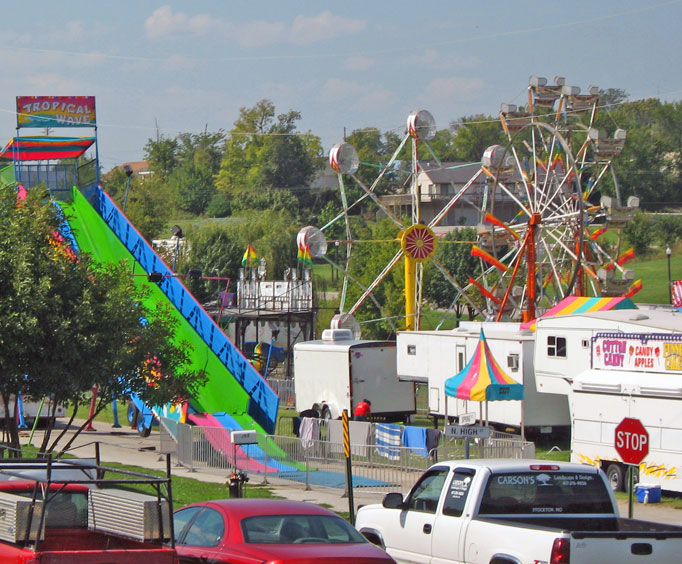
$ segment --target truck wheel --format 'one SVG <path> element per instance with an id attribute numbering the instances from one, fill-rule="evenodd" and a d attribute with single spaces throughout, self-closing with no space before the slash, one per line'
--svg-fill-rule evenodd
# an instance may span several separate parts
<path id="1" fill-rule="evenodd" d="M 127 417 L 128 421 L 131 426 L 137 426 L 138 417 L 139 415 L 139 411 L 135 405 L 131 401 L 128 405 L 127 413 Z"/>
<path id="2" fill-rule="evenodd" d="M 612 487 L 613 491 L 625 491 L 625 473 L 622 466 L 618 464 L 610 464 L 607 469 L 606 473 L 608 480 Z"/>
<path id="3" fill-rule="evenodd" d="M 362 532 L 362 534 L 369 542 L 382 549 L 385 550 L 385 547 L 380 537 L 376 533 L 370 532 Z"/>
<path id="4" fill-rule="evenodd" d="M 138 417 L 137 429 L 138 431 L 139 436 L 146 438 L 147 437 L 151 434 L 151 425 L 148 427 L 145 426 L 143 417 Z"/>

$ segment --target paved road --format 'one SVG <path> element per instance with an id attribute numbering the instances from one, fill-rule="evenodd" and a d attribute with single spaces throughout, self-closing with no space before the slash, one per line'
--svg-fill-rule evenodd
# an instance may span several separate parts
<path id="1" fill-rule="evenodd" d="M 109 424 L 97 422 L 93 431 L 81 433 L 76 439 L 70 451 L 73 455 L 80 457 L 94 457 L 95 449 L 94 443 L 99 442 L 102 463 L 113 462 L 135 465 L 150 469 L 166 470 L 166 458 L 161 453 L 160 435 L 155 431 L 147 438 L 140 437 L 136 431 L 126 426 L 115 429 Z M 349 511 L 348 500 L 340 489 L 314 486 L 308 491 L 303 484 L 268 476 L 268 483 L 276 495 L 289 499 L 308 501 L 328 506 L 337 511 Z M 634 503 L 634 517 L 638 519 L 682 525 L 682 511 L 659 504 L 648 504 Z M 210 471 L 203 469 L 199 471 L 191 471 L 183 467 L 173 464 L 172 471 L 174 475 L 192 478 L 206 482 L 225 483 L 227 476 L 225 471 Z M 382 495 L 364 492 L 355 490 L 354 495 L 355 506 L 381 502 Z M 628 515 L 627 502 L 619 502 L 622 517 Z M 32 440 L 33 444 L 40 444 L 42 433 L 39 429 Z M 259 476 L 250 478 L 252 484 L 261 483 L 263 479 Z M 29 433 L 23 431 L 22 438 L 23 443 L 28 443 Z"/>

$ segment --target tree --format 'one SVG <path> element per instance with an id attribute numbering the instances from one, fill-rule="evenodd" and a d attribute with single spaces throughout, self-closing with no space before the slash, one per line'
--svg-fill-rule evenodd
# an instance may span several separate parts
<path id="1" fill-rule="evenodd" d="M 0 398 L 5 408 L 5 421 L 12 445 L 19 448 L 19 439 L 11 408 L 12 398 L 21 392 L 28 399 L 37 400 L 47 395 L 54 398 L 53 404 L 66 403 L 73 407 L 73 417 L 86 392 L 96 383 L 100 388 L 98 412 L 114 398 L 133 391 L 154 405 L 189 396 L 203 380 L 203 373 L 187 366 L 187 343 L 175 343 L 173 316 L 161 306 L 146 307 L 144 290 L 136 287 L 127 265 L 97 265 L 86 255 L 76 257 L 68 244 L 59 234 L 59 226 L 65 221 L 61 211 L 50 203 L 43 201 L 44 190 L 30 189 L 24 201 L 17 203 L 15 190 L 0 187 L 0 259 L 0 318 L 3 328 L 3 337 L 0 341 Z M 49 428 L 41 449 L 48 450 Z M 155 371 L 160 365 L 162 377 Z"/>
<path id="2" fill-rule="evenodd" d="M 231 287 L 235 291 L 240 266 L 245 247 L 239 237 L 235 237 L 237 232 L 218 226 L 209 226 L 204 228 L 194 227 L 185 234 L 189 244 L 189 254 L 179 262 L 178 271 L 186 273 L 190 268 L 198 268 L 205 276 L 226 277 L 231 278 Z M 203 303 L 217 298 L 218 292 L 225 290 L 226 285 L 225 281 L 194 279 L 186 281 L 189 289 L 198 300 Z"/>
<path id="3" fill-rule="evenodd" d="M 255 209 L 262 210 L 273 209 L 283 205 L 297 210 L 296 192 L 304 190 L 320 166 L 321 145 L 319 139 L 310 133 L 300 133 L 296 131 L 296 122 L 301 119 L 300 113 L 293 110 L 276 116 L 274 104 L 265 98 L 251 108 L 241 108 L 239 117 L 225 142 L 225 148 L 219 172 L 216 177 L 216 187 L 229 196 L 232 210 L 237 214 L 240 210 Z"/>
<path id="4" fill-rule="evenodd" d="M 470 277 L 477 278 L 480 273 L 480 260 L 471 256 L 471 242 L 476 240 L 476 230 L 471 228 L 453 230 L 440 240 L 435 257 L 458 283 L 462 287 L 466 286 Z M 448 280 L 439 272 L 434 272 L 429 278 L 425 286 L 425 297 L 440 308 L 452 308 L 456 295 L 456 290 Z M 453 305 L 458 318 L 462 316 L 462 309 L 466 304 L 465 299 L 460 299 Z M 469 308 L 468 312 L 471 318 L 472 312 Z"/>
<path id="5" fill-rule="evenodd" d="M 506 140 L 500 126 L 499 120 L 481 114 L 461 118 L 458 122 L 453 122 L 449 125 L 455 136 L 452 144 L 454 148 L 455 160 L 469 162 L 479 162 L 488 147 L 497 144 L 506 145 Z"/>
<path id="6" fill-rule="evenodd" d="M 144 148 L 145 153 L 144 156 L 145 160 L 149 162 L 152 171 L 160 176 L 168 176 L 175 168 L 178 164 L 178 157 L 177 153 L 178 147 L 178 143 L 177 139 L 169 138 L 162 135 L 158 135 L 156 140 L 149 139 Z"/>
<path id="7" fill-rule="evenodd" d="M 654 225 L 648 216 L 642 212 L 638 212 L 632 220 L 627 223 L 623 230 L 626 239 L 632 246 L 637 255 L 643 255 L 647 253 L 654 233 Z"/>

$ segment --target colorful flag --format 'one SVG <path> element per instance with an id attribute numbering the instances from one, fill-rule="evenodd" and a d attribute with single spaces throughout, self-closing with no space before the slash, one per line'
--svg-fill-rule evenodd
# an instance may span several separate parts
<path id="1" fill-rule="evenodd" d="M 491 255 L 485 251 L 474 245 L 471 252 L 471 256 L 480 258 L 504 272 L 505 272 L 509 269 L 506 266 L 496 259 Z"/>
<path id="2" fill-rule="evenodd" d="M 490 292 L 481 284 L 474 279 L 470 277 L 468 280 L 468 282 L 478 288 L 481 293 L 485 296 L 492 300 L 492 301 L 498 305 L 501 303 L 501 300 L 495 296 Z"/>
<path id="3" fill-rule="evenodd" d="M 643 286 L 641 278 L 634 283 L 632 285 L 629 289 L 623 296 L 629 298 L 633 296 L 642 289 Z"/>
<path id="4" fill-rule="evenodd" d="M 606 227 L 602 227 L 592 232 L 591 237 L 593 241 L 595 241 L 604 233 L 610 228 Z"/>
<path id="5" fill-rule="evenodd" d="M 313 265 L 313 261 L 310 253 L 310 249 L 309 244 L 305 241 L 300 241 L 298 248 L 298 259 L 303 265 L 305 267 L 311 268 Z"/>
<path id="6" fill-rule="evenodd" d="M 630 260 L 635 257 L 634 249 L 631 248 L 616 259 L 615 263 L 611 263 L 605 266 L 604 265 L 604 270 L 609 271 L 613 270 L 616 265 L 621 266 Z"/>
<path id="7" fill-rule="evenodd" d="M 255 250 L 253 246 L 250 244 L 248 244 L 242 259 L 241 263 L 243 267 L 253 267 L 258 265 L 259 261 Z"/>
<path id="8" fill-rule="evenodd" d="M 511 229 L 504 223 L 491 214 L 487 212 L 484 217 L 484 222 L 490 223 L 497 226 L 502 228 L 509 232 L 516 240 L 520 240 L 520 236 L 513 230 Z"/>

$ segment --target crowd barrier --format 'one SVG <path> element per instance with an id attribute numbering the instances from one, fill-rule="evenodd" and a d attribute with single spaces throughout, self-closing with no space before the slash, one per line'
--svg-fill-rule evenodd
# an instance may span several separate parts
<path id="1" fill-rule="evenodd" d="M 169 429 L 174 430 L 177 463 L 192 470 L 222 470 L 228 475 L 235 471 L 243 471 L 252 476 L 260 476 L 265 484 L 270 476 L 304 483 L 306 487 L 319 486 L 346 488 L 346 458 L 342 436 L 337 431 L 341 421 L 315 420 L 313 433 L 305 432 L 299 437 L 281 434 L 273 435 L 254 434 L 253 443 L 233 444 L 230 429 L 194 426 L 175 422 L 168 423 L 162 420 L 161 437 L 164 453 L 169 451 Z M 350 453 L 354 490 L 373 492 L 399 491 L 406 493 L 419 475 L 431 465 L 440 460 L 472 458 L 533 458 L 535 454 L 534 444 L 512 435 L 493 431 L 489 439 L 471 439 L 467 447 L 464 439 L 458 439 L 440 434 L 434 447 L 429 450 L 415 446 L 406 446 L 394 441 L 387 444 L 377 432 L 377 424 L 382 431 L 381 424 L 350 421 Z"/>

